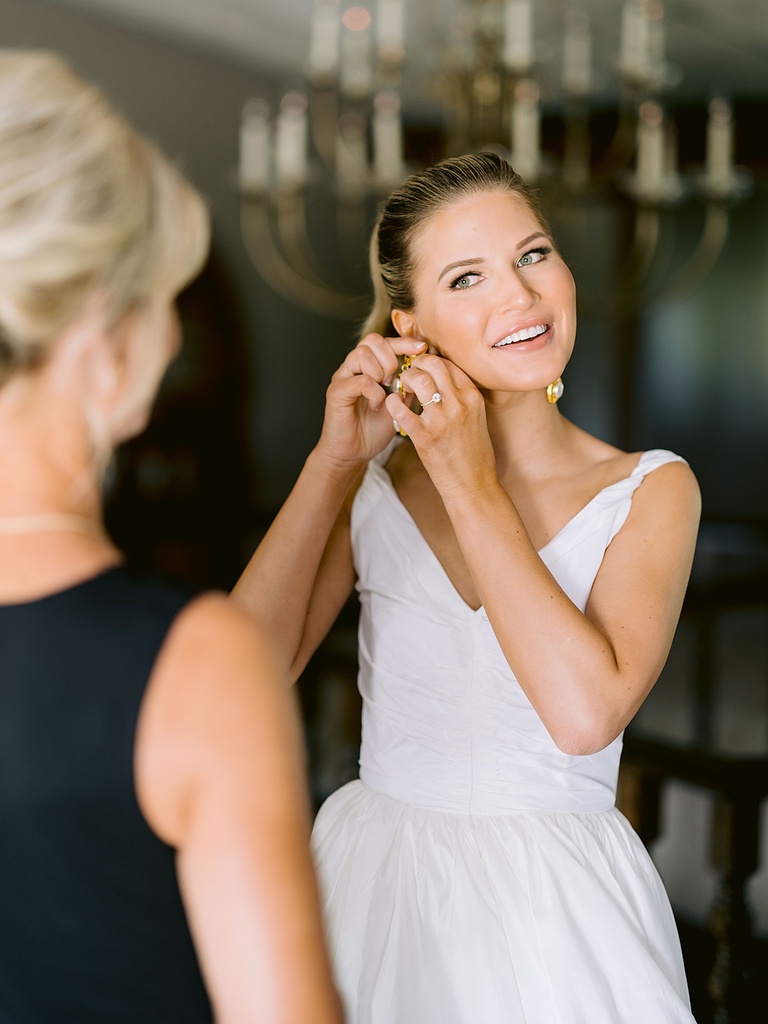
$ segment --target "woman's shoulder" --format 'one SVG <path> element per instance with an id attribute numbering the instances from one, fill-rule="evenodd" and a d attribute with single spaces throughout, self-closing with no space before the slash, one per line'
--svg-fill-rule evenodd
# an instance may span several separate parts
<path id="1" fill-rule="evenodd" d="M 549 483 L 549 494 L 554 504 L 564 508 L 580 508 L 588 504 L 599 494 L 630 478 L 642 457 L 642 453 L 625 451 L 594 436 L 571 424 L 567 424 L 567 428 L 562 440 L 559 458 L 551 460 L 550 467 L 542 472 Z"/>
<path id="2" fill-rule="evenodd" d="M 652 524 L 654 529 L 670 531 L 675 523 L 688 534 L 697 530 L 701 511 L 701 496 L 696 476 L 688 463 L 682 456 L 668 449 L 656 448 L 627 452 L 602 442 L 597 442 L 592 473 L 597 474 L 593 479 L 609 494 L 619 488 L 618 493 L 630 498 L 631 503 L 627 510 L 627 524 Z"/>
<path id="3" fill-rule="evenodd" d="M 652 449 L 627 451 L 585 432 L 575 427 L 574 442 L 574 466 L 578 475 L 591 478 L 598 486 L 605 487 L 629 478 L 638 483 L 663 466 L 669 466 L 670 470 L 662 474 L 662 478 L 675 478 L 695 482 L 693 471 L 683 457 L 668 449 Z"/>
<path id="4" fill-rule="evenodd" d="M 222 591 L 208 590 L 195 596 L 181 609 L 168 636 L 167 645 L 171 658 L 187 661 L 199 672 L 210 661 L 221 668 L 222 660 L 229 661 L 241 658 L 252 659 L 259 656 L 265 648 L 270 648 L 265 628 L 245 610 Z"/>
<path id="5" fill-rule="evenodd" d="M 181 609 L 168 633 L 154 667 L 142 703 L 135 748 L 135 769 L 140 809 L 151 827 L 168 844 L 178 846 L 192 795 L 214 778 L 237 776 L 237 765 L 252 774 L 248 748 L 265 749 L 266 732 L 284 713 L 290 689 L 279 668 L 266 629 L 224 593 L 211 591 L 198 595 Z"/>
<path id="6" fill-rule="evenodd" d="M 695 475 L 684 458 L 669 449 L 650 449 L 638 451 L 626 451 L 579 430 L 574 436 L 573 447 L 574 456 L 570 471 L 566 472 L 561 493 L 564 501 L 567 494 L 579 494 L 578 506 L 589 504 L 595 496 L 603 495 L 606 506 L 629 499 L 626 512 L 633 523 L 649 521 L 662 525 L 665 514 L 683 523 L 697 526 L 701 508 L 701 499 Z"/>

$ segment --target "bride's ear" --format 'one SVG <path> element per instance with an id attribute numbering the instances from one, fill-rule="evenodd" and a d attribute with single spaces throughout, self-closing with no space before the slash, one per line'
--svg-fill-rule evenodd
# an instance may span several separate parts
<path id="1" fill-rule="evenodd" d="M 402 310 L 394 309 L 391 314 L 393 324 L 396 330 L 401 337 L 407 336 L 419 340 L 425 340 L 420 331 L 414 314 Z"/>

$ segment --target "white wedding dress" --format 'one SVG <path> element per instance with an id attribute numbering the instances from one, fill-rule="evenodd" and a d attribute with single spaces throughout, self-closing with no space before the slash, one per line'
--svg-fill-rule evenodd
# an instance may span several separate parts
<path id="1" fill-rule="evenodd" d="M 392 446 L 370 464 L 352 511 L 352 538 L 361 604 L 359 684 L 364 703 L 360 777 L 329 797 L 318 814 L 312 837 L 334 970 L 351 1024 L 693 1024 L 676 927 L 664 888 L 641 841 L 614 805 L 622 738 L 593 756 L 572 756 L 559 751 L 514 678 L 483 610 L 473 611 L 460 597 L 399 498 L 384 467 Z M 649 472 L 679 456 L 659 450 L 645 452 L 631 476 L 602 490 L 539 553 L 572 602 L 584 609 L 606 548 L 626 519 L 635 489 Z"/>

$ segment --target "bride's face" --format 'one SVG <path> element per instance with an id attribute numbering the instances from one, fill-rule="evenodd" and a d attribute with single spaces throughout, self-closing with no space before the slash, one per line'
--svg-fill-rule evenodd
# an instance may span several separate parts
<path id="1" fill-rule="evenodd" d="M 460 366 L 483 390 L 526 391 L 544 388 L 561 374 L 573 349 L 576 328 L 575 289 L 572 275 L 537 218 L 524 201 L 506 192 L 480 192 L 452 204 L 431 217 L 413 238 L 413 250 L 415 307 L 409 312 L 396 311 L 394 321 L 400 333 L 415 335 L 429 342 L 431 348 Z"/>

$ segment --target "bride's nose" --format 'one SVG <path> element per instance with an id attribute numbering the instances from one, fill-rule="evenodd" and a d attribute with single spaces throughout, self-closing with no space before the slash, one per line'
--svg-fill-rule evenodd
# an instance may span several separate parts
<path id="1" fill-rule="evenodd" d="M 508 273 L 504 276 L 499 289 L 499 300 L 502 306 L 509 310 L 525 310 L 531 307 L 539 298 L 539 294 L 532 285 L 531 281 L 526 279 L 525 275 L 518 267 L 510 267 Z"/>

